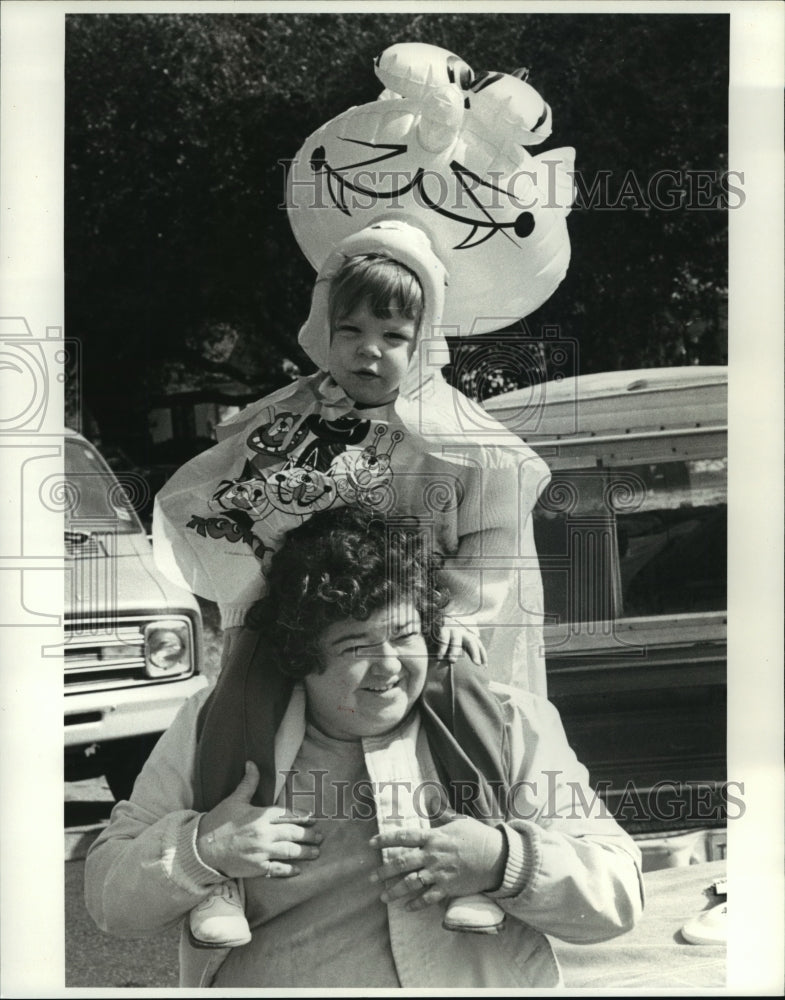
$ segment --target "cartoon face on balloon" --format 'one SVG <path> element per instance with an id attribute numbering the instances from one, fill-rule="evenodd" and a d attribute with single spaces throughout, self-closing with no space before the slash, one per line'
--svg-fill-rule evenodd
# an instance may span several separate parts
<path id="1" fill-rule="evenodd" d="M 525 147 L 543 142 L 551 133 L 551 109 L 520 74 L 488 73 L 477 76 L 462 59 L 436 46 L 408 42 L 390 47 L 375 61 L 375 73 L 385 87 L 378 100 L 346 111 L 309 136 L 289 170 L 288 205 L 290 222 L 301 249 L 317 271 L 340 240 L 382 219 L 396 219 L 421 228 L 449 273 L 443 322 L 449 335 L 468 335 L 496 330 L 534 311 L 551 295 L 565 275 L 571 253 L 566 221 L 573 199 L 574 149 L 564 148 L 532 156 Z"/>

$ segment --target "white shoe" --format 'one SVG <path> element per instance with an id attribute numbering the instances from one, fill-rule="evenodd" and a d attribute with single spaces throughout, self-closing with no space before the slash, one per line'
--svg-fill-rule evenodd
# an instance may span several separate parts
<path id="1" fill-rule="evenodd" d="M 240 947 L 251 941 L 251 932 L 244 911 L 244 890 L 241 883 L 230 880 L 221 884 L 192 910 L 189 916 L 190 931 L 193 943 L 198 947 L 218 948 L 223 947 Z"/>
<path id="2" fill-rule="evenodd" d="M 450 901 L 441 925 L 447 930 L 486 934 L 497 934 L 503 925 L 505 918 L 505 913 L 496 902 L 482 894 L 475 894 L 458 898 Z"/>
<path id="3" fill-rule="evenodd" d="M 681 933 L 687 942 L 698 945 L 723 944 L 727 943 L 727 902 L 702 912 L 687 922 L 682 928 Z"/>

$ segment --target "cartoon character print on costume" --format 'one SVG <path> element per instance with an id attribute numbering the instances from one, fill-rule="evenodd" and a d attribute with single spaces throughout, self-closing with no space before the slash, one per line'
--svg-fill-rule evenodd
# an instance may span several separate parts
<path id="1" fill-rule="evenodd" d="M 271 407 L 266 411 L 267 421 L 255 428 L 247 438 L 247 447 L 256 454 L 250 460 L 253 466 L 261 471 L 275 464 L 259 460 L 256 455 L 279 458 L 290 454 L 311 436 L 308 447 L 302 450 L 297 465 L 326 471 L 333 457 L 341 452 L 347 445 L 358 444 L 366 437 L 371 422 L 346 415 L 329 420 L 314 412 L 304 416 L 287 411 L 278 413 Z"/>
<path id="2" fill-rule="evenodd" d="M 207 504 L 211 510 L 228 510 L 237 509 L 251 512 L 257 519 L 263 516 L 270 507 L 266 478 L 258 472 L 250 461 L 246 460 L 241 476 L 234 480 L 223 480 Z"/>
<path id="3" fill-rule="evenodd" d="M 267 479 L 267 498 L 276 510 L 293 515 L 305 516 L 326 509 L 340 500 L 344 503 L 362 503 L 374 507 L 388 509 L 392 499 L 391 487 L 393 475 L 391 464 L 392 453 L 395 447 L 405 437 L 401 430 L 392 431 L 388 452 L 379 453 L 379 442 L 387 432 L 386 425 L 378 424 L 373 429 L 373 441 L 361 449 L 338 444 L 328 436 L 326 444 L 322 439 L 307 442 L 297 457 L 292 456 L 281 469 L 270 474 Z M 367 436 L 371 421 L 362 421 L 352 438 L 360 442 Z M 349 437 L 347 424 L 345 437 Z"/>
<path id="4" fill-rule="evenodd" d="M 370 421 L 345 416 L 331 420 L 310 413 L 304 418 L 287 411 L 276 415 L 272 410 L 270 420 L 254 429 L 247 439 L 247 445 L 256 455 L 246 459 L 242 475 L 234 480 L 222 480 L 208 504 L 211 510 L 246 510 L 258 520 L 268 515 L 272 509 L 298 513 L 311 513 L 331 505 L 336 496 L 335 484 L 331 476 L 320 475 L 329 472 L 334 457 L 342 453 L 348 445 L 360 443 L 368 434 Z M 257 455 L 281 458 L 293 452 L 299 446 L 303 447 L 281 467 L 274 463 L 258 461 Z"/>
<path id="5" fill-rule="evenodd" d="M 247 438 L 248 449 L 241 474 L 237 478 L 221 480 L 207 504 L 208 508 L 221 516 L 206 516 L 192 512 L 186 527 L 196 531 L 200 536 L 234 544 L 245 543 L 260 560 L 272 553 L 285 533 L 314 513 L 338 503 L 361 503 L 387 509 L 391 503 L 392 452 L 405 436 L 402 430 L 392 431 L 386 452 L 380 449 L 380 442 L 388 432 L 387 425 L 346 415 L 331 420 L 313 412 L 303 417 L 287 411 L 276 414 L 270 407 L 266 422 L 256 427 Z"/>
<path id="6" fill-rule="evenodd" d="M 303 252 L 317 271 L 340 240 L 382 220 L 394 218 L 425 231 L 449 275 L 442 322 L 460 336 L 490 332 L 533 312 L 549 298 L 566 273 L 571 251 L 566 219 L 574 198 L 574 149 L 565 147 L 532 156 L 525 147 L 541 143 L 551 135 L 552 109 L 526 80 L 529 71 L 475 73 L 461 58 L 436 46 L 406 42 L 387 48 L 375 61 L 374 70 L 384 88 L 377 101 L 351 108 L 322 126 L 306 140 L 291 165 L 287 200 L 291 227 Z"/>
<path id="7" fill-rule="evenodd" d="M 403 432 L 397 429 L 391 433 L 387 452 L 380 452 L 379 443 L 389 430 L 381 422 L 373 427 L 373 440 L 360 449 L 357 445 L 368 437 L 371 421 L 344 417 L 337 421 L 326 421 L 311 414 L 310 425 L 319 435 L 317 439 L 307 441 L 296 458 L 292 455 L 284 466 L 267 476 L 267 500 L 278 510 L 289 514 L 306 516 L 328 508 L 339 500 L 345 503 L 363 503 L 371 506 L 388 508 L 393 475 L 391 464 L 393 450 L 404 438 Z M 346 441 L 352 441 L 356 446 L 348 446 Z"/>
<path id="8" fill-rule="evenodd" d="M 387 430 L 386 425 L 378 424 L 374 430 L 374 440 L 360 451 L 348 450 L 337 457 L 332 466 L 331 470 L 336 482 L 339 494 L 346 504 L 359 503 L 378 508 L 389 509 L 393 500 L 392 481 L 393 477 L 392 464 L 392 456 L 395 448 L 404 438 L 403 431 L 393 430 L 390 436 L 388 451 L 379 453 L 379 445 Z"/>
<path id="9" fill-rule="evenodd" d="M 301 423 L 299 415 L 286 411 L 276 414 L 271 407 L 268 411 L 269 417 L 267 422 L 255 428 L 247 440 L 248 447 L 258 453 L 271 456 L 278 456 L 287 454 L 295 448 L 306 436 L 308 428 Z"/>
<path id="10" fill-rule="evenodd" d="M 333 419 L 327 419 L 317 414 L 309 414 L 302 423 L 315 435 L 315 439 L 304 448 L 297 463 L 301 466 L 307 466 L 320 471 L 328 471 L 335 457 L 345 451 L 348 446 L 357 445 L 365 439 L 371 427 L 371 422 L 366 419 L 358 419 L 347 415 Z"/>
<path id="11" fill-rule="evenodd" d="M 334 504 L 338 496 L 338 492 L 336 484 L 328 472 L 323 472 L 307 465 L 301 466 L 296 462 L 289 461 L 283 468 L 271 474 L 268 479 L 268 496 L 273 507 L 282 513 L 303 517 L 328 508 Z"/>
<path id="12" fill-rule="evenodd" d="M 267 553 L 273 551 L 267 543 L 253 533 L 253 524 L 273 508 L 267 497 L 267 484 L 265 478 L 257 473 L 250 461 L 246 460 L 241 476 L 233 480 L 222 480 L 207 504 L 210 511 L 219 512 L 219 516 L 202 516 L 192 513 L 186 527 L 195 531 L 202 537 L 225 541 L 231 544 L 243 543 L 249 546 L 261 561 Z"/>
<path id="13" fill-rule="evenodd" d="M 201 537 L 207 537 L 217 540 L 225 540 L 232 544 L 242 542 L 251 547 L 254 554 L 261 562 L 265 556 L 275 550 L 252 532 L 254 521 L 245 511 L 234 510 L 227 512 L 224 516 L 203 518 L 197 515 L 191 515 L 186 527 L 195 530 Z"/>

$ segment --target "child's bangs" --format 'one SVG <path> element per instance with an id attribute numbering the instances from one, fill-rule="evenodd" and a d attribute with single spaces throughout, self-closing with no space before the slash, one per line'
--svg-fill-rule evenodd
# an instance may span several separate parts
<path id="1" fill-rule="evenodd" d="M 405 317 L 419 324 L 423 310 L 423 291 L 415 273 L 391 258 L 377 257 L 350 259 L 333 281 L 330 293 L 330 316 L 333 323 L 351 313 L 362 304 L 367 302 L 370 312 L 378 318 L 389 318 L 393 309 Z"/>
<path id="2" fill-rule="evenodd" d="M 367 294 L 371 312 L 379 318 L 388 318 L 392 309 L 396 309 L 402 316 L 419 322 L 423 306 L 422 290 L 418 280 L 412 272 L 396 262 L 382 260 L 375 263 L 368 271 Z"/>

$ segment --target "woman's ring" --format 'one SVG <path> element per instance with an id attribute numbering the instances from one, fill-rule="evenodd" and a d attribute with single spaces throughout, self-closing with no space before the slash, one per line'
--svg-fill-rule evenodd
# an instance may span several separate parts
<path id="1" fill-rule="evenodd" d="M 267 878 L 271 878 L 272 876 L 272 865 L 269 865 L 264 877 Z"/>
<path id="2" fill-rule="evenodd" d="M 422 872 L 418 870 L 415 875 L 419 882 L 423 890 L 427 890 L 429 888 L 429 884 L 425 882 L 422 876 Z"/>

